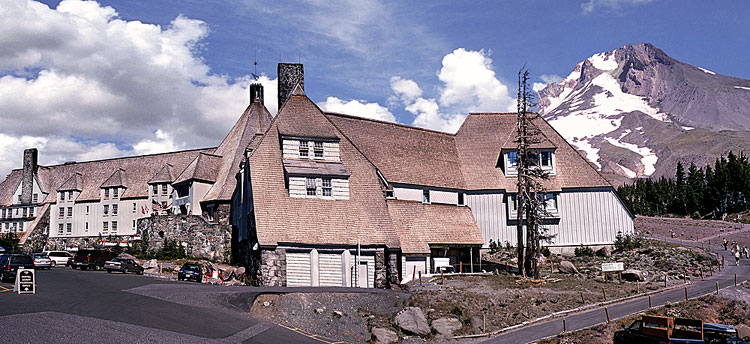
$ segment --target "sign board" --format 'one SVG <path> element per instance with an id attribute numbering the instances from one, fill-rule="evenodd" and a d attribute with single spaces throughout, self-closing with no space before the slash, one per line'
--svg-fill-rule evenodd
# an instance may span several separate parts
<path id="1" fill-rule="evenodd" d="M 620 262 L 616 262 L 614 263 L 602 263 L 602 271 L 605 272 L 610 272 L 623 271 L 624 269 L 624 263 Z"/>
<path id="2" fill-rule="evenodd" d="M 26 269 L 18 268 L 15 283 L 15 291 L 19 294 L 27 294 L 25 293 L 35 294 L 35 271 L 32 269 Z"/>

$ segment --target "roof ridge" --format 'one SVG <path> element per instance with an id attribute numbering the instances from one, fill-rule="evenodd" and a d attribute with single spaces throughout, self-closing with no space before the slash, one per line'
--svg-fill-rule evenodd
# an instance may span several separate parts
<path id="1" fill-rule="evenodd" d="M 434 134 L 442 135 L 451 137 L 455 137 L 455 134 L 445 132 L 432 129 L 424 128 L 406 124 L 368 118 L 347 114 L 329 111 L 323 111 L 324 115 L 328 116 L 329 115 L 348 118 L 373 122 L 380 124 L 391 125 L 408 129 L 427 132 L 427 133 Z"/>
<path id="2" fill-rule="evenodd" d="M 138 155 L 119 157 L 110 158 L 94 160 L 90 160 L 71 163 L 64 163 L 52 165 L 39 165 L 40 168 L 50 168 L 62 166 L 78 165 L 79 164 L 99 162 L 117 160 L 131 159 L 133 158 L 148 157 L 161 155 L 181 153 L 203 150 L 214 149 L 218 147 L 205 147 L 203 148 L 197 148 L 182 150 L 166 152 L 149 154 Z M 23 170 L 21 169 L 13 169 L 16 170 Z M 210 152 L 205 154 L 211 154 Z"/>

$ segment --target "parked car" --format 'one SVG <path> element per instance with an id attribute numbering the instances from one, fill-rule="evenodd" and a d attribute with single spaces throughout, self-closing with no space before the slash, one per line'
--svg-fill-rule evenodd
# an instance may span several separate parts
<path id="1" fill-rule="evenodd" d="M 115 271 L 124 272 L 122 273 L 134 272 L 139 275 L 143 275 L 144 268 L 132 259 L 116 257 L 104 263 L 106 264 L 104 266 L 108 273 Z"/>
<path id="2" fill-rule="evenodd" d="M 0 246 L 0 254 L 6 253 L 4 252 L 6 251 L 4 247 Z"/>
<path id="3" fill-rule="evenodd" d="M 4 254 L 0 256 L 0 282 L 8 282 L 15 279 L 16 273 L 19 268 L 30 269 L 34 269 L 34 264 L 33 260 L 30 255 L 18 254 Z"/>
<path id="4" fill-rule="evenodd" d="M 79 268 L 82 270 L 92 269 L 97 270 L 103 269 L 106 261 L 110 260 L 116 256 L 112 252 L 104 250 L 90 249 L 83 249 L 76 252 L 76 254 L 73 259 L 72 265 L 71 265 L 74 269 Z"/>
<path id="5" fill-rule="evenodd" d="M 640 343 L 651 344 L 660 344 L 664 343 L 679 344 L 705 343 L 716 344 L 747 344 L 744 340 L 737 337 L 737 331 L 733 326 L 720 324 L 707 323 L 697 320 L 643 315 L 640 320 L 635 321 L 629 326 L 620 331 L 615 332 L 613 343 L 618 344 Z"/>
<path id="6" fill-rule="evenodd" d="M 54 267 L 58 265 L 63 265 L 68 266 L 68 259 L 73 257 L 74 256 L 70 253 L 65 251 L 47 251 L 43 252 L 46 253 L 50 259 L 51 261 L 52 267 Z"/>
<path id="7" fill-rule="evenodd" d="M 50 258 L 44 253 L 32 253 L 31 257 L 32 257 L 34 263 L 35 269 L 51 269 L 52 265 Z"/>
<path id="8" fill-rule="evenodd" d="M 181 268 L 178 273 L 178 280 L 186 280 L 188 281 L 193 280 L 199 283 L 202 281 L 202 268 L 200 264 L 192 262 L 186 262 Z"/>

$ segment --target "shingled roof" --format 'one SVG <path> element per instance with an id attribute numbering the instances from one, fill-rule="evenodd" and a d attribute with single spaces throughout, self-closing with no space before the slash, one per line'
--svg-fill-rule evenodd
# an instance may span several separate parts
<path id="1" fill-rule="evenodd" d="M 59 191 L 81 191 L 83 186 L 82 177 L 81 172 L 75 172 L 56 190 Z"/>
<path id="2" fill-rule="evenodd" d="M 220 156 L 215 155 L 203 152 L 200 152 L 189 164 L 175 180 L 173 184 L 178 184 L 190 181 L 197 181 L 210 183 L 214 183 L 216 179 L 216 174 L 221 160 Z"/>
<path id="3" fill-rule="evenodd" d="M 172 165 L 167 163 L 146 183 L 150 184 L 161 183 L 171 183 L 174 179 L 172 172 Z"/>
<path id="4" fill-rule="evenodd" d="M 111 176 L 104 181 L 100 187 L 102 188 L 126 186 L 125 179 L 124 170 L 123 172 L 122 168 L 119 168 L 113 172 Z"/>
<path id="5" fill-rule="evenodd" d="M 260 245 L 272 246 L 285 243 L 297 243 L 331 245 L 384 245 L 388 247 L 398 247 L 398 238 L 389 215 L 375 168 L 336 128 L 306 96 L 292 94 L 281 109 L 257 147 L 250 155 L 249 165 L 251 177 L 257 235 Z M 316 128 L 332 138 L 338 139 L 342 166 L 352 175 L 349 179 L 349 199 L 336 201 L 317 199 L 291 198 L 286 187 L 279 135 L 311 135 L 315 137 L 319 135 L 297 130 L 305 127 Z"/>
<path id="6" fill-rule="evenodd" d="M 433 204 L 424 204 L 420 202 L 397 200 L 388 200 L 387 204 L 389 212 L 397 228 L 402 253 L 430 253 L 430 245 L 448 244 L 471 244 L 480 245 L 484 244 L 483 236 L 477 225 L 474 217 L 470 208 L 461 206 Z"/>
<path id="7" fill-rule="evenodd" d="M 244 158 L 244 152 L 255 138 L 264 134 L 270 125 L 272 118 L 270 114 L 261 101 L 256 101 L 251 103 L 219 146 L 214 153 L 222 157 L 216 176 L 215 183 L 208 191 L 201 201 L 230 201 L 236 186 L 236 180 L 235 176 L 239 171 L 239 166 Z"/>

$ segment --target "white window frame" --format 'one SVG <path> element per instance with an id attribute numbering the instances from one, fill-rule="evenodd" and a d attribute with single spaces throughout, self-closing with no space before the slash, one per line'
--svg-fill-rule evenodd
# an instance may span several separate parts
<path id="1" fill-rule="evenodd" d="M 109 205 L 105 204 L 104 206 L 103 204 L 103 216 L 108 216 L 109 212 Z"/>
<path id="2" fill-rule="evenodd" d="M 161 194 L 163 195 L 167 195 L 168 193 L 168 184 L 164 183 L 166 184 L 162 184 L 161 189 Z"/>
<path id="3" fill-rule="evenodd" d="M 305 182 L 305 186 L 306 194 L 305 192 L 306 197 L 317 197 L 317 178 L 310 177 L 306 177 Z M 312 190 L 313 194 L 309 194 Z"/>
<path id="4" fill-rule="evenodd" d="M 103 227 L 102 231 L 104 232 L 108 232 L 109 230 L 109 222 L 105 221 L 103 221 Z"/>
<path id="5" fill-rule="evenodd" d="M 65 216 L 65 207 L 61 207 L 63 206 L 59 207 L 59 216 L 57 217 L 62 218 Z"/>
<path id="6" fill-rule="evenodd" d="M 119 198 L 119 187 L 118 189 L 117 187 L 112 189 L 113 193 L 113 198 Z"/>
<path id="7" fill-rule="evenodd" d="M 315 159 L 324 159 L 325 156 L 324 151 L 324 143 L 321 141 L 313 141 L 313 156 L 311 156 Z"/>
<path id="8" fill-rule="evenodd" d="M 73 207 L 68 207 L 67 211 L 67 215 L 68 217 L 72 217 L 73 215 Z"/>
<path id="9" fill-rule="evenodd" d="M 72 232 L 72 223 L 67 223 L 66 226 L 66 232 L 67 234 L 71 234 Z"/>
<path id="10" fill-rule="evenodd" d="M 328 177 L 325 177 L 321 179 L 321 188 L 322 192 L 321 193 L 322 197 L 333 197 L 333 187 L 332 178 Z M 326 185 L 326 181 L 327 183 L 329 185 Z"/>
<path id="11" fill-rule="evenodd" d="M 111 230 L 112 232 L 116 232 L 118 227 L 118 222 L 116 221 L 112 221 L 111 224 Z"/>
<path id="12" fill-rule="evenodd" d="M 112 215 L 114 216 L 118 215 L 118 208 L 119 208 L 117 204 L 113 204 L 112 207 Z"/>
<path id="13" fill-rule="evenodd" d="M 299 155 L 300 158 L 304 158 L 306 159 L 310 157 L 310 150 L 309 141 L 304 140 L 300 140 L 298 149 Z"/>

